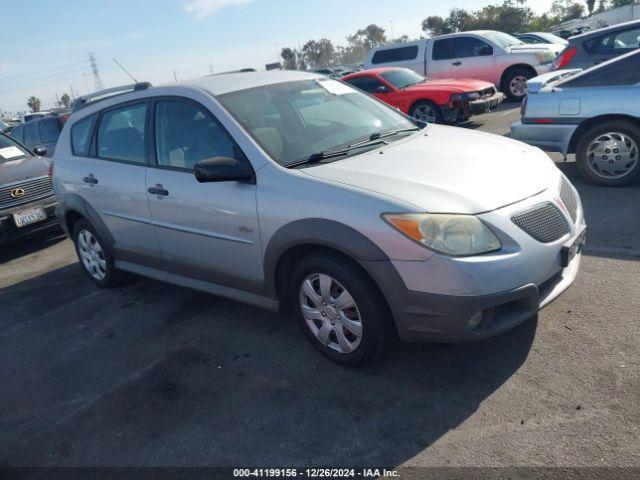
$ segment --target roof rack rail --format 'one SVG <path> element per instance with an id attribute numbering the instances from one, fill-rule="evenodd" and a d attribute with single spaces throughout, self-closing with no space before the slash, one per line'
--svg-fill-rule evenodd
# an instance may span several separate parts
<path id="1" fill-rule="evenodd" d="M 73 113 L 89 105 L 115 96 L 133 92 L 145 90 L 153 86 L 148 82 L 137 82 L 139 83 L 125 85 L 101 90 L 79 97 L 74 103 L 72 111 Z"/>

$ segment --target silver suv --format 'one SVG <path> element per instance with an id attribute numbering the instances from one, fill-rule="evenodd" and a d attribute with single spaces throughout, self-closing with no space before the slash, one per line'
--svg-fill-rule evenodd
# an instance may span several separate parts
<path id="1" fill-rule="evenodd" d="M 577 275 L 585 232 L 581 203 L 575 190 L 547 156 L 538 149 L 503 137 L 445 126 L 419 125 L 377 100 L 341 82 L 306 72 L 262 72 L 221 75 L 169 86 L 132 85 L 79 100 L 60 137 L 54 160 L 54 188 L 59 200 L 59 218 L 75 242 L 78 255 L 89 277 L 99 286 L 110 287 L 126 271 L 273 309 L 291 311 L 314 346 L 335 362 L 357 364 L 372 360 L 398 336 L 404 341 L 466 342 L 482 339 L 506 330 L 531 317 L 566 289 Z"/>

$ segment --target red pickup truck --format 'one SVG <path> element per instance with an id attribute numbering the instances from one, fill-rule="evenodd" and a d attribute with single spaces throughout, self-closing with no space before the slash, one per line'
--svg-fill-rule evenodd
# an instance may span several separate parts
<path id="1" fill-rule="evenodd" d="M 464 121 L 473 115 L 484 113 L 495 107 L 505 99 L 504 95 L 496 90 L 494 85 L 488 82 L 474 79 L 449 79 L 429 80 L 411 70 L 404 68 L 378 68 L 358 72 L 345 76 L 341 80 L 374 96 L 418 120 L 433 123 L 454 123 Z"/>

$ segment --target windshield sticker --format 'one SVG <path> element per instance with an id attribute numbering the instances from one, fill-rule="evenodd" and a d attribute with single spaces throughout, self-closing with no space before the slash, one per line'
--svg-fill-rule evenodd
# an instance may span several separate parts
<path id="1" fill-rule="evenodd" d="M 318 84 L 324 88 L 325 90 L 334 95 L 341 95 L 346 94 L 353 93 L 353 89 L 350 87 L 340 82 L 329 79 L 324 80 L 318 80 Z"/>
<path id="2" fill-rule="evenodd" d="M 1 148 L 0 151 L 0 157 L 1 157 L 7 160 L 14 158 L 21 157 L 25 156 L 24 152 L 23 152 L 18 148 L 14 146 L 10 146 L 12 147 Z"/>

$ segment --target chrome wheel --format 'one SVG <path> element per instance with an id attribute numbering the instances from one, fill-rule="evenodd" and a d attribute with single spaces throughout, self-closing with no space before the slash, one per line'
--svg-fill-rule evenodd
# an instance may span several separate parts
<path id="1" fill-rule="evenodd" d="M 93 234 L 89 230 L 83 229 L 78 233 L 77 240 L 77 246 L 79 255 L 85 268 L 90 275 L 97 280 L 102 280 L 106 277 L 107 269 L 107 264 L 102 247 Z"/>
<path id="2" fill-rule="evenodd" d="M 413 118 L 419 121 L 430 123 L 436 123 L 437 119 L 437 115 L 435 109 L 430 105 L 419 105 L 414 109 L 413 114 Z"/>
<path id="3" fill-rule="evenodd" d="M 300 288 L 299 296 L 300 306 L 306 325 L 315 337 L 324 345 L 340 353 L 350 353 L 356 350 L 362 341 L 363 327 L 359 310 L 351 294 L 336 280 L 329 275 L 316 273 L 308 276 L 304 279 Z"/>
<path id="4" fill-rule="evenodd" d="M 513 95 L 511 96 L 520 98 L 524 96 L 526 92 L 526 85 L 528 78 L 522 75 L 516 75 L 511 81 L 509 86 L 510 92 Z"/>
<path id="5" fill-rule="evenodd" d="M 637 163 L 639 154 L 637 144 L 632 138 L 625 134 L 617 132 L 610 132 L 597 136 L 588 146 L 586 154 L 588 167 L 599 177 L 610 179 L 618 179 L 626 176 L 633 170 Z"/>

